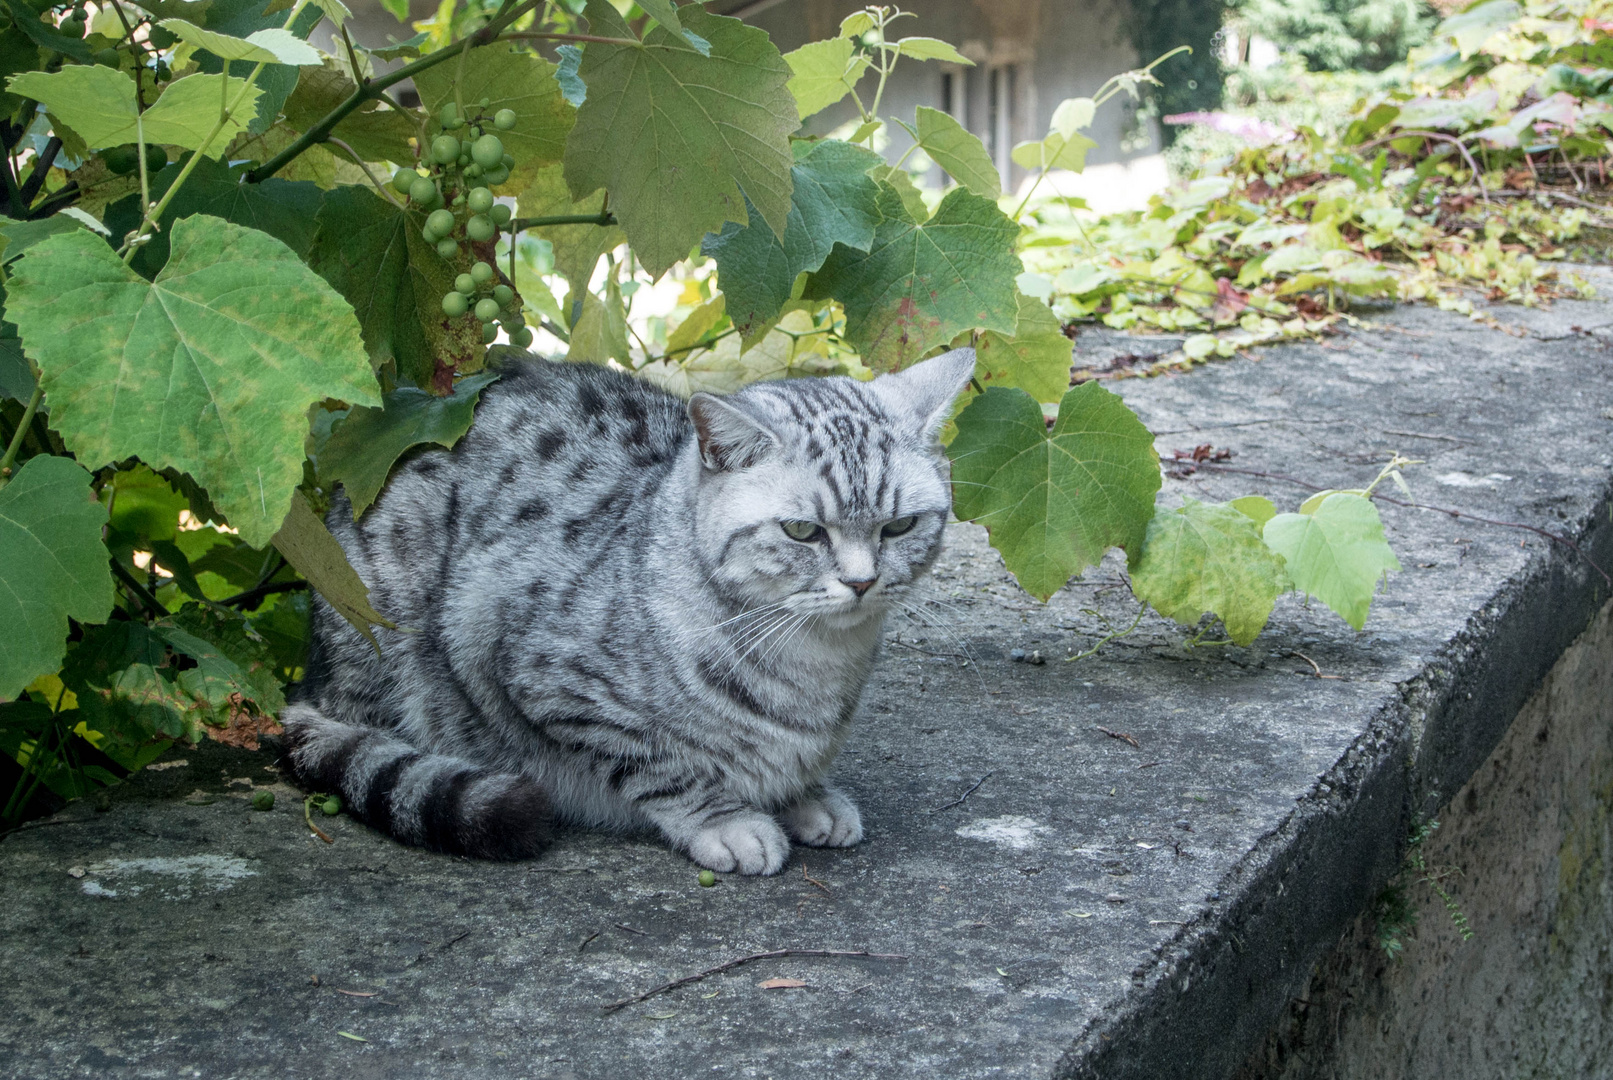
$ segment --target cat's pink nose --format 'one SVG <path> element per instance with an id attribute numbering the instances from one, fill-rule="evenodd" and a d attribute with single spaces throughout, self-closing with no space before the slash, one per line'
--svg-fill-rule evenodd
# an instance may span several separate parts
<path id="1" fill-rule="evenodd" d="M 859 598 L 864 595 L 867 591 L 873 587 L 878 579 L 872 579 L 860 581 L 848 581 L 841 578 L 841 582 L 855 592 Z"/>

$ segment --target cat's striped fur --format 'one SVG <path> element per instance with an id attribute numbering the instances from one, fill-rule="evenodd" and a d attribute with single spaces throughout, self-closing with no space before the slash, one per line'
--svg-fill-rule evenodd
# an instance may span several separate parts
<path id="1" fill-rule="evenodd" d="M 340 792 L 355 815 L 407 843 L 484 857 L 519 858 L 541 851 L 554 821 L 618 828 L 653 827 L 704 867 L 767 874 L 781 869 L 790 843 L 848 846 L 863 836 L 856 807 L 823 780 L 846 735 L 881 638 L 883 615 L 935 561 L 951 503 L 947 464 L 935 436 L 973 370 L 973 353 L 963 349 L 868 383 L 829 377 L 756 384 L 724 399 L 700 393 L 687 404 L 628 375 L 593 366 L 520 361 L 482 395 L 474 426 L 452 451 L 429 449 L 398 468 L 379 502 L 356 523 L 339 493 L 328 522 L 397 631 L 379 630 L 380 656 L 325 604 L 316 600 L 314 643 L 299 701 L 283 712 L 295 772 L 310 788 Z M 781 523 L 819 523 L 823 534 L 807 542 L 788 536 Z"/>

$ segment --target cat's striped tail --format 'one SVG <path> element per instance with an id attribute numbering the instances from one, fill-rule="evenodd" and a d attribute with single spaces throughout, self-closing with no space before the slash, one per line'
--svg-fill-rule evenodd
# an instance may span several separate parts
<path id="1" fill-rule="evenodd" d="M 550 801 L 534 780 L 521 774 L 496 772 L 455 757 L 425 753 L 384 730 L 333 720 L 310 703 L 297 703 L 281 711 L 289 756 L 297 780 L 308 790 L 339 794 L 347 810 L 355 817 L 405 843 L 448 853 L 498 860 L 524 859 L 540 854 L 551 841 L 553 815 Z"/>

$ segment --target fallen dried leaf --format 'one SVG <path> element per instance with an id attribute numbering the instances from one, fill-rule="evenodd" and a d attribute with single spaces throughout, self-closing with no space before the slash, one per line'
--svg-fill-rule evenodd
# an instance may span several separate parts
<path id="1" fill-rule="evenodd" d="M 757 984 L 760 989 L 777 989 L 802 988 L 808 985 L 805 981 L 792 978 L 772 978 Z"/>

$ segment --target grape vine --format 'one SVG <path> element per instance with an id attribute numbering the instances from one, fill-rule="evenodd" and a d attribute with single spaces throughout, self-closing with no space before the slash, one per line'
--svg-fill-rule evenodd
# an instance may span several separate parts
<path id="1" fill-rule="evenodd" d="M 341 0 L 97 1 L 5 0 L 5 73 L 0 355 L 0 747 L 22 772 L 0 815 L 14 823 L 41 788 L 71 799 L 128 776 L 173 743 L 228 728 L 237 741 L 269 728 L 302 664 L 310 588 L 363 632 L 388 623 L 321 520 L 338 482 L 362 515 L 398 460 L 420 445 L 452 446 L 466 431 L 503 350 L 537 345 L 577 362 L 613 363 L 678 393 L 733 389 L 760 378 L 889 372 L 959 343 L 977 347 L 977 381 L 949 427 L 959 516 L 981 522 L 1026 590 L 1045 599 L 1115 546 L 1125 550 L 1138 599 L 1186 625 L 1213 614 L 1240 645 L 1258 635 L 1281 591 L 1303 589 L 1360 628 L 1382 572 L 1396 568 L 1367 490 L 1320 493 L 1290 514 L 1259 498 L 1155 510 L 1162 479 L 1152 437 L 1120 398 L 1093 381 L 1071 386 L 1071 345 L 1056 314 L 1024 285 L 1024 222 L 979 140 L 943 112 L 920 108 L 908 124 L 916 150 L 893 166 L 883 158 L 883 91 L 897 65 L 969 61 L 941 39 L 894 34 L 909 14 L 878 6 L 849 15 L 835 36 L 783 56 L 761 30 L 672 1 L 525 0 L 447 5 L 411 39 L 372 49 L 351 40 Z M 1046 137 L 1015 149 L 1014 159 L 1038 170 L 1081 167 L 1095 100 L 1063 103 Z M 859 119 L 835 138 L 801 137 L 802 119 L 850 97 Z M 907 163 L 936 162 L 955 182 L 939 198 L 916 187 Z M 329 56 L 307 42 L 321 17 L 336 25 L 341 48 Z M 643 319 L 631 307 L 670 281 L 676 302 Z M 1133 92 L 1154 77 L 1148 68 L 1116 78 L 1104 93 Z M 411 107 L 394 91 L 409 79 L 422 103 Z"/>

